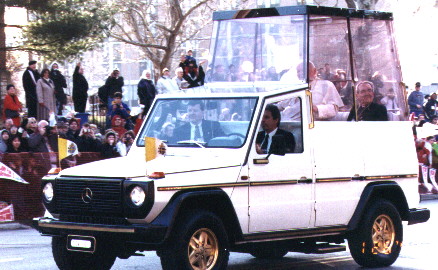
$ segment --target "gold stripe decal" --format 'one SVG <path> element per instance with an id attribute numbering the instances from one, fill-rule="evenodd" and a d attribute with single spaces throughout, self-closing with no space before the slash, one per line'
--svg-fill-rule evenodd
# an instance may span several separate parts
<path id="1" fill-rule="evenodd" d="M 191 189 L 206 188 L 226 188 L 230 187 L 255 186 L 281 185 L 309 184 L 313 183 L 311 179 L 296 179 L 294 180 L 265 181 L 256 182 L 256 181 L 251 182 L 225 183 L 210 184 L 200 185 L 178 186 L 172 186 L 158 187 L 157 190 L 160 191 L 170 191 Z M 416 178 L 419 176 L 416 174 L 410 174 L 408 175 L 394 175 L 374 176 L 350 177 L 328 178 L 322 178 L 316 179 L 316 183 L 340 182 L 355 181 L 385 180 L 397 178 Z"/>

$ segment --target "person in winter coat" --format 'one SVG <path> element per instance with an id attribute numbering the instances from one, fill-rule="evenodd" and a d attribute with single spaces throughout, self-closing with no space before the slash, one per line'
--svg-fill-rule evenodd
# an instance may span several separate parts
<path id="1" fill-rule="evenodd" d="M 164 68 L 162 72 L 163 76 L 158 79 L 157 84 L 157 92 L 160 94 L 174 93 L 178 93 L 180 90 L 176 82 L 170 77 L 170 73 L 168 68 Z"/>
<path id="2" fill-rule="evenodd" d="M 67 88 L 66 80 L 63 74 L 59 71 L 57 63 L 54 63 L 50 72 L 50 79 L 54 82 L 55 88 L 55 95 L 56 101 L 57 115 L 62 115 L 62 112 L 63 106 L 67 104 L 67 98 L 65 93 L 64 92 L 64 88 Z"/>
<path id="3" fill-rule="evenodd" d="M 10 118 L 13 120 L 13 124 L 16 126 L 20 126 L 21 122 L 20 118 L 19 113 L 22 109 L 22 105 L 18 99 L 14 85 L 10 84 L 11 85 L 7 85 L 6 90 L 7 90 L 7 94 L 6 96 L 5 94 L 3 110 L 4 108 L 3 115 L 3 119 Z"/>
<path id="4" fill-rule="evenodd" d="M 53 82 L 50 78 L 50 73 L 49 69 L 44 69 L 41 73 L 41 77 L 38 81 L 36 87 L 39 105 L 38 110 L 38 120 L 48 120 L 50 113 L 54 113 L 56 110 L 56 104 L 54 92 L 55 92 L 55 87 Z"/>
<path id="5" fill-rule="evenodd" d="M 116 157 L 120 157 L 120 153 L 117 150 L 117 138 L 116 133 L 112 131 L 108 131 L 105 135 L 104 143 L 103 144 L 101 150 L 101 155 L 103 159 L 111 158 Z"/>
<path id="6" fill-rule="evenodd" d="M 155 87 L 151 79 L 151 71 L 149 70 L 144 70 L 141 78 L 139 82 L 137 88 L 138 86 L 137 92 L 139 99 L 139 103 L 144 105 L 145 110 L 146 114 L 149 110 L 153 101 L 155 98 L 157 92 Z"/>
<path id="7" fill-rule="evenodd" d="M 36 89 L 36 84 L 39 79 L 40 79 L 40 75 L 36 68 L 37 61 L 31 60 L 26 70 L 23 74 L 22 79 L 23 87 L 25 92 L 26 106 L 28 109 L 28 117 L 37 117 L 37 105 L 38 103 Z"/>
<path id="8" fill-rule="evenodd" d="M 73 96 L 74 108 L 76 112 L 83 113 L 85 112 L 86 104 L 88 96 L 88 93 L 87 93 L 89 86 L 87 81 L 83 74 L 84 72 L 83 68 L 81 67 L 81 63 L 78 63 L 75 69 L 73 76 Z"/>
<path id="9" fill-rule="evenodd" d="M 117 92 L 123 92 L 122 88 L 124 85 L 124 79 L 120 74 L 119 70 L 114 70 L 111 74 L 107 79 L 104 86 L 105 92 L 102 96 L 101 98 L 103 102 L 107 102 L 108 106 L 110 105 L 113 99 L 114 94 Z"/>

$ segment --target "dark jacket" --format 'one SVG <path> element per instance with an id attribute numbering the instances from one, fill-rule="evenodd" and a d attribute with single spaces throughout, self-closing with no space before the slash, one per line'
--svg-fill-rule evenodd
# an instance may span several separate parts
<path id="1" fill-rule="evenodd" d="M 78 151 L 81 152 L 100 152 L 101 150 L 102 143 L 97 139 L 93 139 L 92 137 L 86 136 L 79 136 L 76 141 L 78 147 Z"/>
<path id="2" fill-rule="evenodd" d="M 358 119 L 360 121 L 388 121 L 387 108 L 383 105 L 381 105 L 373 102 L 368 106 L 364 108 L 363 107 L 359 107 L 357 111 L 359 116 Z M 353 107 L 350 112 L 349 117 L 348 115 L 347 121 L 351 121 L 355 119 L 356 119 L 356 111 L 354 107 Z"/>
<path id="3" fill-rule="evenodd" d="M 435 110 L 438 104 L 438 101 L 435 99 L 430 98 L 427 102 L 425 106 L 424 107 L 424 111 L 426 115 L 426 116 L 430 121 L 432 117 L 436 115 L 436 111 Z"/>
<path id="4" fill-rule="evenodd" d="M 109 158 L 120 157 L 120 155 L 117 149 L 116 145 L 109 145 L 108 143 L 104 143 L 103 145 L 102 143 L 101 154 L 102 158 L 105 158 L 103 159 Z"/>
<path id="5" fill-rule="evenodd" d="M 113 98 L 114 93 L 118 92 L 122 92 L 122 88 L 124 85 L 124 79 L 121 75 L 117 78 L 113 77 L 114 76 L 109 76 L 106 81 L 105 83 L 106 91 L 106 101 L 108 98 Z"/>
<path id="6" fill-rule="evenodd" d="M 203 138 L 206 143 L 208 143 L 212 138 L 216 137 L 220 137 L 225 135 L 221 127 L 220 126 L 219 122 L 215 121 L 206 120 L 202 120 L 202 128 Z M 182 126 L 175 129 L 174 133 L 175 135 L 173 139 L 174 140 L 169 140 L 173 143 L 184 140 L 190 140 L 191 138 L 191 123 L 187 123 Z"/>
<path id="7" fill-rule="evenodd" d="M 25 72 L 24 72 L 22 77 L 23 87 L 25 92 L 26 98 L 26 102 L 28 102 L 28 100 L 32 100 L 33 102 L 37 103 L 36 84 L 36 82 L 40 79 L 40 75 L 38 71 L 34 71 L 28 67 Z M 29 72 L 32 72 L 34 76 L 35 80 L 35 82 L 33 81 L 31 76 Z"/>
<path id="8" fill-rule="evenodd" d="M 51 78 L 54 83 L 55 89 L 55 94 L 56 100 L 62 103 L 62 104 L 66 104 L 67 102 L 66 96 L 64 92 L 64 88 L 67 88 L 66 80 L 59 70 L 54 70 L 53 68 L 50 72 L 50 80 Z"/>
<path id="9" fill-rule="evenodd" d="M 39 133 L 38 132 L 34 132 L 28 139 L 28 144 L 30 152 L 49 152 L 49 148 L 48 150 L 46 143 L 47 143 L 47 138 Z"/>
<path id="10" fill-rule="evenodd" d="M 137 89 L 138 87 L 137 92 L 139 99 L 139 103 L 145 105 L 146 111 L 146 113 L 149 109 L 155 97 L 157 92 L 155 87 L 151 80 L 143 79 L 141 79 L 138 84 Z"/>
<path id="11" fill-rule="evenodd" d="M 271 153 L 277 154 L 284 153 L 292 153 L 294 152 L 296 143 L 293 134 L 287 131 L 278 128 L 275 135 L 272 137 L 272 141 L 270 147 L 270 149 L 266 152 Z M 257 134 L 256 143 L 261 145 L 264 139 L 266 132 L 262 131 L 261 131 Z"/>
<path id="12" fill-rule="evenodd" d="M 76 66 L 73 76 L 73 96 L 78 97 L 84 97 L 86 98 L 88 96 L 87 92 L 89 88 L 88 82 L 87 81 L 85 77 L 81 74 L 79 72 L 80 67 L 78 66 Z"/>
<path id="13" fill-rule="evenodd" d="M 204 85 L 205 74 L 201 65 L 196 70 L 196 71 L 192 73 L 192 74 L 188 72 L 184 72 L 183 78 L 187 81 L 189 85 L 188 88 L 191 88 L 200 86 Z"/>

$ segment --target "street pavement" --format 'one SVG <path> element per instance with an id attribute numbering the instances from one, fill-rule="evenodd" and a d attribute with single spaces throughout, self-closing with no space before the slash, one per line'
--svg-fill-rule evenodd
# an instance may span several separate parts
<path id="1" fill-rule="evenodd" d="M 57 270 L 51 252 L 50 237 L 41 237 L 37 231 L 27 226 L 16 223 L 0 224 L 0 270 Z M 391 268 L 379 268 L 381 269 L 404 270 L 427 270 L 437 269 L 434 258 L 438 249 L 438 235 L 436 231 L 438 223 L 438 216 L 433 215 L 438 209 L 438 195 L 422 196 L 420 207 L 429 208 L 432 213 L 431 218 L 428 222 L 410 226 L 404 225 L 404 241 L 402 251 L 399 258 Z M 268 269 L 281 270 L 299 269 L 314 270 L 340 270 L 363 269 L 356 264 L 348 251 L 328 254 L 313 254 L 289 253 L 281 260 L 262 260 L 253 258 L 250 254 L 231 253 L 228 270 L 264 270 Z M 159 257 L 153 252 L 141 252 L 145 256 L 137 257 L 132 257 L 127 260 L 117 259 L 112 270 L 157 270 L 161 269 Z"/>

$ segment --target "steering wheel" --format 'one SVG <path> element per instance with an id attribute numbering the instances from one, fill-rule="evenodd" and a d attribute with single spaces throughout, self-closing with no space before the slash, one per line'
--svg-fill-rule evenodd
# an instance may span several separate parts
<path id="1" fill-rule="evenodd" d="M 246 137 L 246 136 L 239 133 L 230 133 L 226 135 L 229 136 L 235 136 L 239 137 L 242 141 L 243 142 L 245 141 Z"/>

